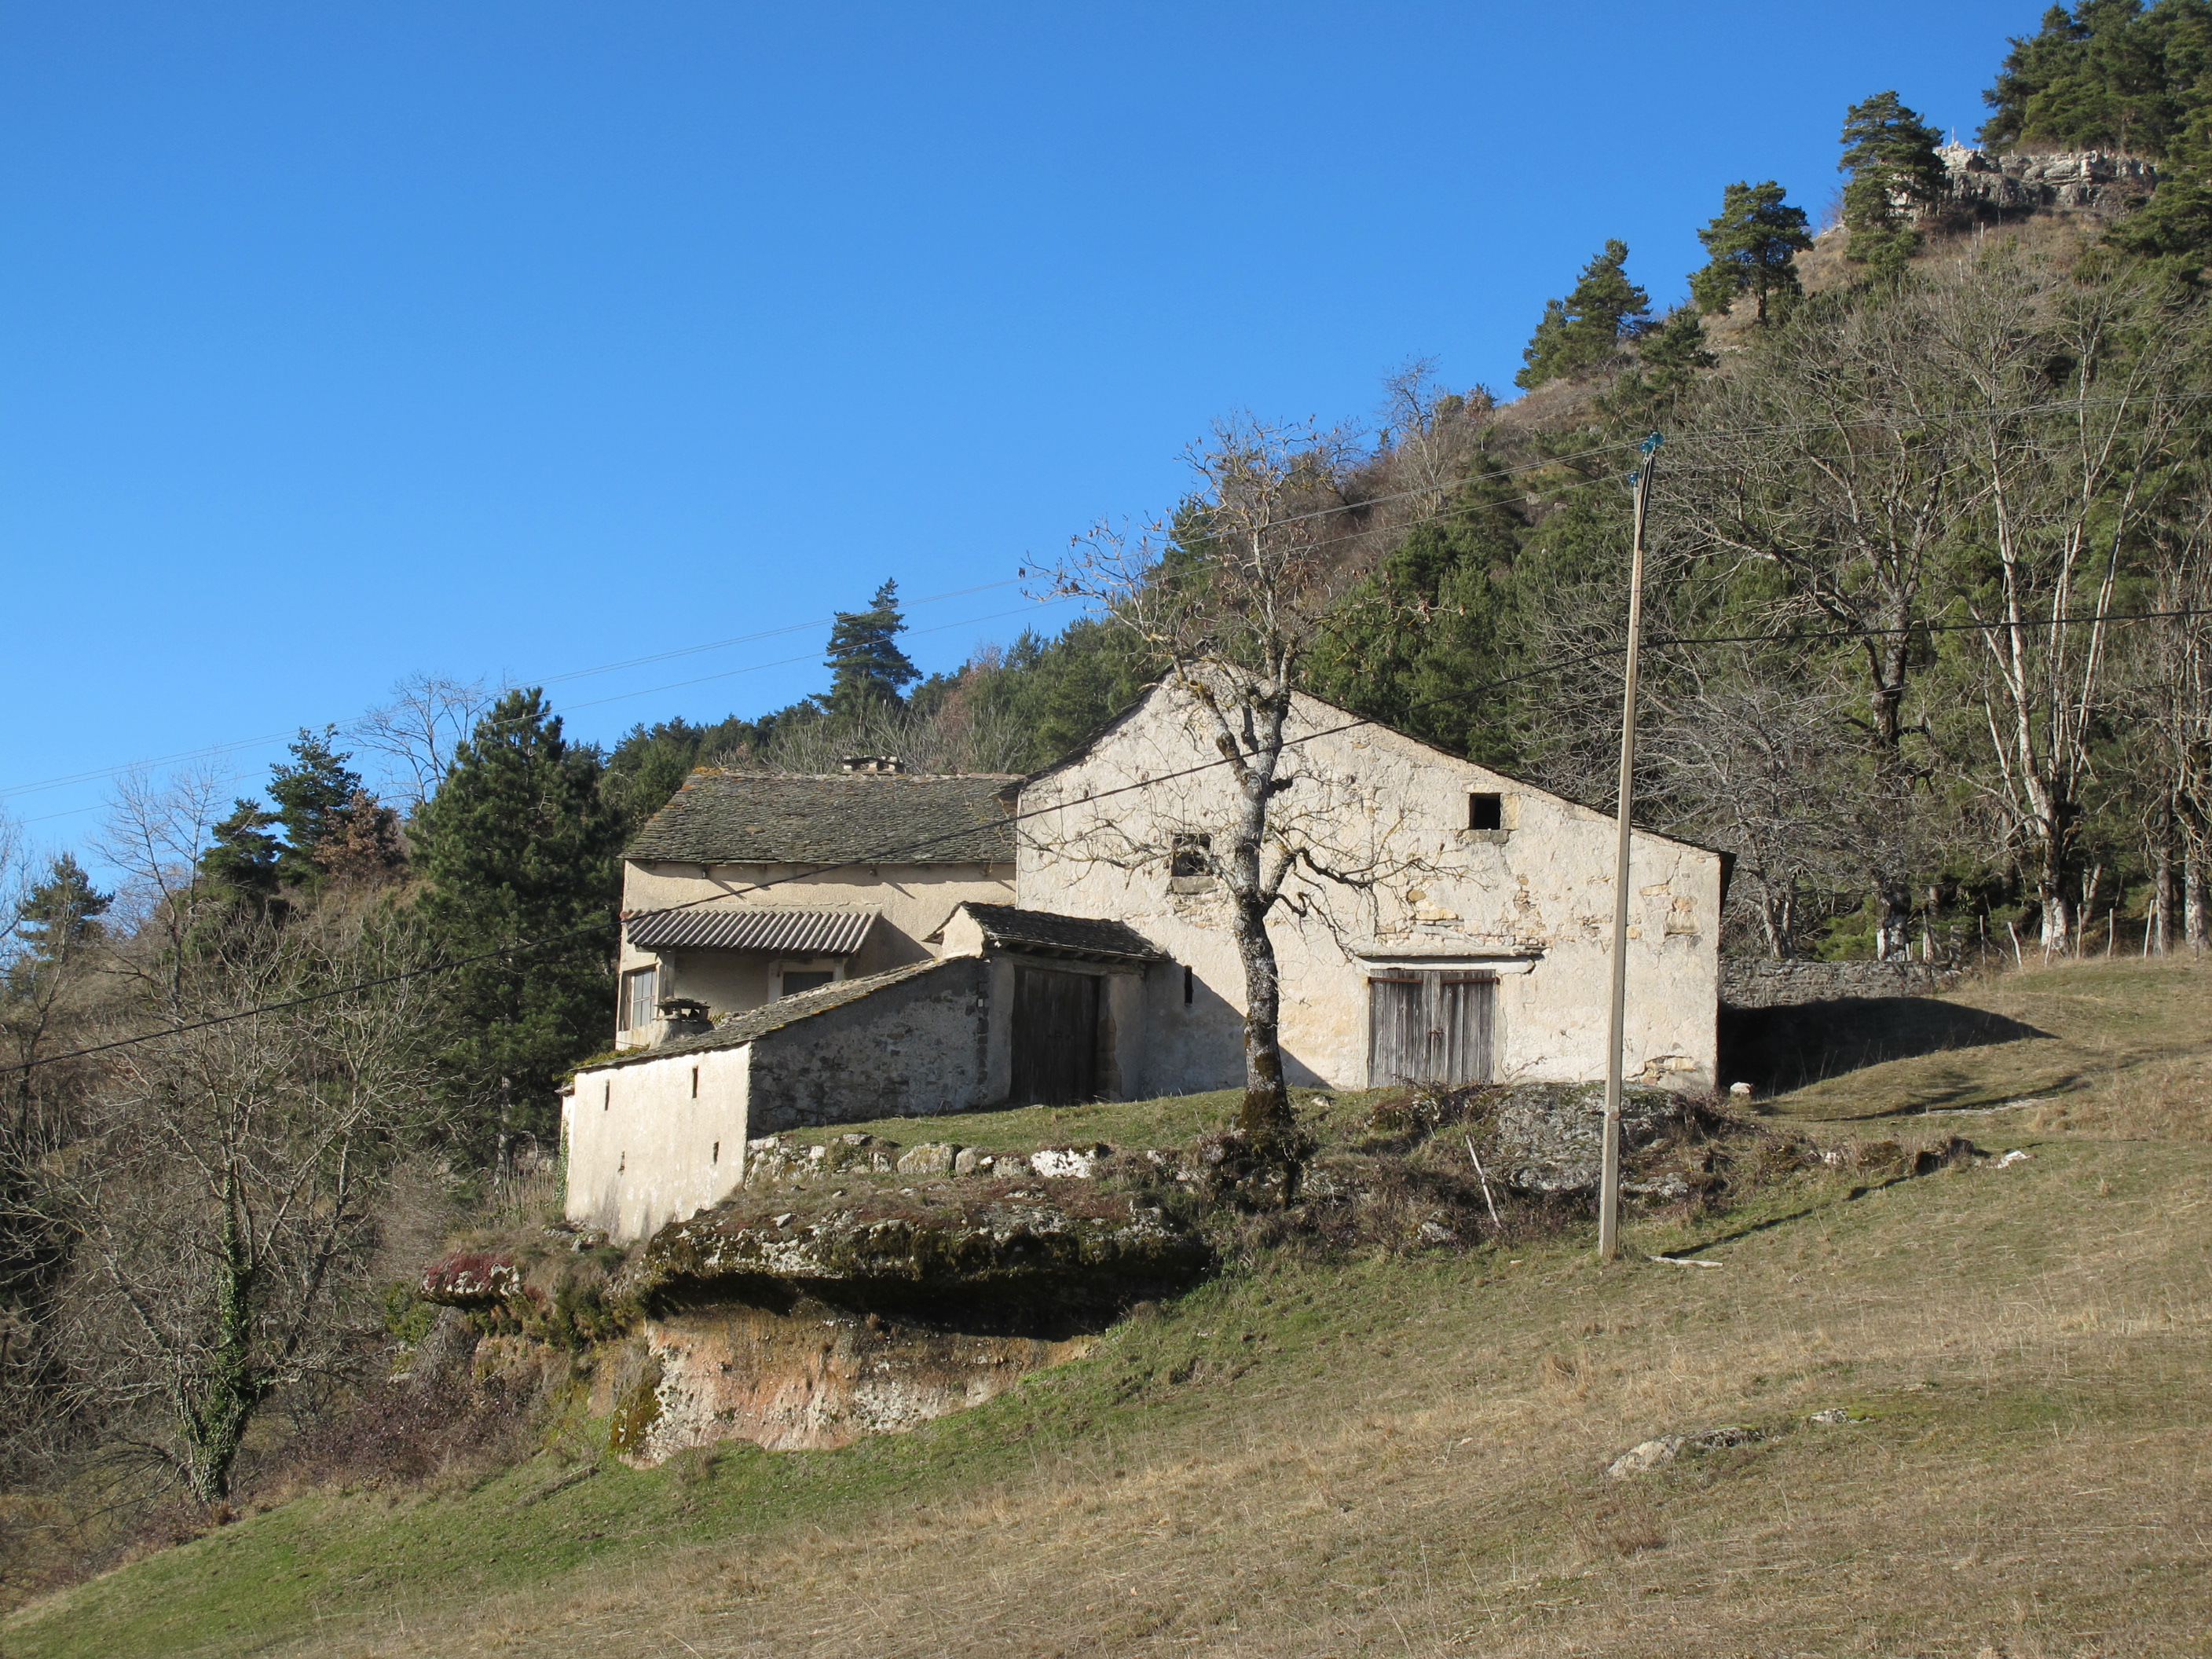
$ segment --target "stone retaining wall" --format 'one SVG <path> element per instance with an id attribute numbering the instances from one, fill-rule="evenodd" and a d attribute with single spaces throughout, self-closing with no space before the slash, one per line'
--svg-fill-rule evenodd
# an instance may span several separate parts
<path id="1" fill-rule="evenodd" d="M 1895 961 L 1827 961 L 1723 958 L 1721 963 L 1721 1000 L 1724 1006 L 1740 1008 L 1765 1008 L 1841 1000 L 1933 995 L 1955 984 L 1962 970 L 1954 964 Z"/>

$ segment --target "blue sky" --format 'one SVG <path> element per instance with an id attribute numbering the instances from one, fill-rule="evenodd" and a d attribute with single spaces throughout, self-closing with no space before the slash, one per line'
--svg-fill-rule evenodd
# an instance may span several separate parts
<path id="1" fill-rule="evenodd" d="M 1000 583 L 1099 517 L 1154 513 L 1181 491 L 1178 452 L 1218 414 L 1362 418 L 1397 365 L 1429 356 L 1449 385 L 1509 385 L 1534 319 L 1608 235 L 1630 242 L 1632 273 L 1662 298 L 1679 296 L 1726 182 L 1776 177 L 1816 215 L 1835 190 L 1836 133 L 1845 104 L 1890 86 L 1935 123 L 1971 130 L 2008 36 L 2033 30 L 2042 3 L 1377 4 L 780 5 L 493 0 L 263 4 L 20 0 L 0 13 L 0 538 L 8 574 L 9 718 L 0 724 L 0 805 L 48 848 L 89 836 L 110 781 L 27 785 L 356 715 L 410 672 L 526 681 L 827 617 L 894 575 L 911 599 Z M 757 713 L 820 687 L 820 628 L 558 684 L 577 735 L 610 740 L 635 720 Z M 1003 586 L 914 607 L 913 655 L 930 670 L 1060 617 Z M 222 757 L 251 789 L 283 745 L 268 741 Z"/>

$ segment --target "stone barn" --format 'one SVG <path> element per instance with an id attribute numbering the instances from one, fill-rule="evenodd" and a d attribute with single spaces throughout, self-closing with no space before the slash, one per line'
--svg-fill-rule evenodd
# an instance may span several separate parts
<path id="1" fill-rule="evenodd" d="M 1144 1097 L 1233 1085 L 1242 1080 L 1242 975 L 1225 901 L 1203 857 L 1227 819 L 1231 786 L 1186 694 L 1164 683 L 1073 755 L 1030 779 L 913 777 L 879 760 L 834 780 L 702 772 L 641 832 L 625 864 L 622 1055 L 580 1072 L 563 1114 L 571 1218 L 630 1239 L 719 1200 L 740 1182 L 746 1141 L 792 1127 L 1039 1102 Z M 1269 927 L 1283 982 L 1281 1044 L 1293 1084 L 1352 1089 L 1402 1082 L 1589 1082 L 1605 1074 L 1615 833 L 1612 817 L 1302 695 L 1296 699 L 1269 855 L 1292 865 Z M 1627 1065 L 1631 1078 L 1699 1091 L 1715 1086 L 1722 855 L 1641 831 L 1632 838 Z"/>

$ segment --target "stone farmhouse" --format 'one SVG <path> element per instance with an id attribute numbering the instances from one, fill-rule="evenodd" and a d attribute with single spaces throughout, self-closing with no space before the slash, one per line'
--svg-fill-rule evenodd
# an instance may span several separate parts
<path id="1" fill-rule="evenodd" d="M 617 1057 L 580 1070 L 563 1109 L 569 1218 L 629 1240 L 717 1202 L 740 1182 L 748 1142 L 791 1127 L 1016 1103 L 1135 1097 L 1233 1085 L 1242 1080 L 1242 975 L 1224 896 L 1206 860 L 1233 787 L 1186 694 L 1164 682 L 1072 756 L 1035 776 L 916 776 L 878 760 L 827 778 L 701 770 L 643 830 L 626 855 Z M 1615 830 L 1611 817 L 1302 695 L 1296 699 L 1270 856 L 1291 861 L 1269 929 L 1283 976 L 1282 1048 L 1294 1085 L 1356 1089 L 1397 1082 L 1590 1081 L 1605 1074 Z M 1686 1089 L 1714 1087 L 1723 856 L 1641 831 L 1632 838 L 1627 1062 L 1631 1076 Z"/>

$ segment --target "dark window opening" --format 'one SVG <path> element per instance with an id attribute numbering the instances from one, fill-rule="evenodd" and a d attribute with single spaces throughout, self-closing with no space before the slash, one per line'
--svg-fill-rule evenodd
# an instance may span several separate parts
<path id="1" fill-rule="evenodd" d="M 698 1096 L 699 1079 L 699 1067 L 695 1066 L 690 1072 L 690 1097 L 696 1099 Z"/>
<path id="2" fill-rule="evenodd" d="M 1503 829 L 1503 796 L 1498 793 L 1477 793 L 1469 794 L 1468 828 L 1473 830 L 1499 830 Z"/>
<path id="3" fill-rule="evenodd" d="M 788 996 L 830 984 L 835 978 L 834 972 L 827 970 L 787 971 L 781 975 L 782 995 Z"/>
<path id="4" fill-rule="evenodd" d="M 713 1143 L 712 1151 L 710 1156 L 710 1163 L 719 1164 L 719 1140 Z"/>
<path id="5" fill-rule="evenodd" d="M 1186 966 L 1183 971 L 1183 1002 L 1187 1006 L 1194 1004 L 1194 972 L 1191 967 Z"/>
<path id="6" fill-rule="evenodd" d="M 1170 875 L 1174 878 L 1205 877 L 1212 873 L 1208 855 L 1211 839 L 1210 835 L 1200 833 L 1176 833 L 1172 836 Z"/>
<path id="7" fill-rule="evenodd" d="M 609 1109 L 611 1106 L 611 1086 L 610 1079 L 604 1086 L 603 1101 L 603 1111 Z"/>

